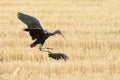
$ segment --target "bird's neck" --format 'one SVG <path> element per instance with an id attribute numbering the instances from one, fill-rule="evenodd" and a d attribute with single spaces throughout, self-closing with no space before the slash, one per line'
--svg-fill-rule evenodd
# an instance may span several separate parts
<path id="1" fill-rule="evenodd" d="M 56 31 L 52 32 L 54 33 L 49 33 L 49 36 L 52 36 L 56 34 Z"/>

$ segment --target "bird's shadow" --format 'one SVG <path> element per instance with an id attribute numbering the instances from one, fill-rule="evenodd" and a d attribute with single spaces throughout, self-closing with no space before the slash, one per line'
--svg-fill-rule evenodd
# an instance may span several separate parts
<path id="1" fill-rule="evenodd" d="M 69 58 L 66 54 L 62 53 L 55 53 L 51 52 L 49 48 L 46 48 L 46 50 L 41 50 L 44 52 L 48 52 L 48 57 L 49 57 L 56 60 L 62 60 L 67 61 Z"/>

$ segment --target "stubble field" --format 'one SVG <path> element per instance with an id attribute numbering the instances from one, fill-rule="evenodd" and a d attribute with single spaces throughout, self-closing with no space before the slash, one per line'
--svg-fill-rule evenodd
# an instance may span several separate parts
<path id="1" fill-rule="evenodd" d="M 7 0 L 0 0 L 0 62 L 0 80 L 119 80 L 120 78 L 120 1 L 118 0 L 61 0 Z M 46 29 L 51 32 L 57 29 L 60 29 L 66 38 L 66 40 L 57 35 L 49 38 L 45 43 L 43 47 L 51 47 L 55 49 L 51 52 L 61 52 L 66 54 L 69 56 L 69 60 L 65 62 L 64 60 L 57 61 L 52 59 L 48 57 L 47 53 L 39 51 L 39 46 L 30 49 L 29 45 L 33 42 L 31 38 L 28 33 L 24 32 L 23 29 L 27 26 L 17 19 L 17 12 L 22 12 L 33 16 L 37 18 L 40 22 L 44 29 Z"/>

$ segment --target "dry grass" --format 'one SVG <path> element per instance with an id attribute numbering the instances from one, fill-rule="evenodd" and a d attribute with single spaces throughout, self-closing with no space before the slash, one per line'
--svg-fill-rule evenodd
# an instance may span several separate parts
<path id="1" fill-rule="evenodd" d="M 0 61 L 4 60 L 0 64 L 0 80 L 119 80 L 120 78 L 120 22 L 120 0 L 71 0 L 73 1 L 67 0 L 10 0 L 0 0 Z M 19 21 L 16 16 L 17 12 L 27 13 L 36 17 L 39 19 L 43 27 L 49 31 L 53 31 L 56 29 L 60 29 L 64 34 L 67 39 L 65 42 L 60 36 L 55 36 L 48 39 L 43 47 L 51 47 L 55 49 L 54 52 L 62 52 L 68 55 L 70 59 L 66 62 L 62 61 L 58 61 L 48 58 L 47 53 L 39 51 L 38 46 L 32 49 L 28 46 L 33 42 L 28 34 L 21 30 L 27 26 Z"/>

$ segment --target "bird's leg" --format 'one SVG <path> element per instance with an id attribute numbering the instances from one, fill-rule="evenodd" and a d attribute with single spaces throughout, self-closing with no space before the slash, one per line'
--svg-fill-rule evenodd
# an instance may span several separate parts
<path id="1" fill-rule="evenodd" d="M 43 51 L 43 49 L 45 50 L 45 49 L 49 50 L 49 49 L 53 50 L 53 48 L 47 48 L 42 48 L 43 45 L 41 43 L 39 47 L 40 51 Z"/>
<path id="2" fill-rule="evenodd" d="M 39 45 L 39 41 L 37 40 L 33 42 L 30 46 L 32 48 L 36 46 L 38 43 Z"/>
<path id="3" fill-rule="evenodd" d="M 41 49 L 53 50 L 53 48 L 43 48 Z"/>

